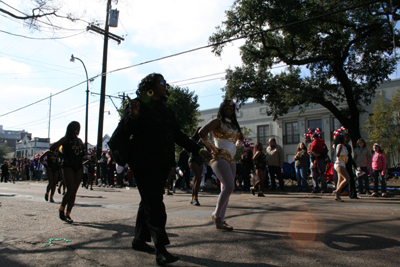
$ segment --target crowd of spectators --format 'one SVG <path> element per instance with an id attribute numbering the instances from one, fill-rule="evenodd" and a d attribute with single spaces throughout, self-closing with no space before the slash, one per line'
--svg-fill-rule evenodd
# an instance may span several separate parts
<path id="1" fill-rule="evenodd" d="M 295 174 L 298 192 L 324 193 L 328 192 L 327 180 L 325 174 L 329 161 L 328 150 L 323 139 L 317 134 L 313 134 L 307 147 L 303 142 L 299 143 L 294 156 Z M 98 186 L 111 188 L 136 187 L 134 176 L 128 165 L 120 166 L 115 162 L 111 152 L 102 152 L 101 158 L 97 162 L 84 164 L 84 178 L 82 182 L 82 187 L 91 188 L 90 173 L 89 169 L 95 167 L 95 178 L 92 182 Z M 376 180 L 374 185 L 378 188 L 378 182 L 382 183 L 383 196 L 386 196 L 386 184 L 383 177 L 384 173 L 381 166 L 375 171 L 378 155 L 380 160 L 385 157 L 379 145 L 375 144 L 374 148 L 375 156 L 365 145 L 365 141 L 360 138 L 354 151 L 354 159 L 353 170 L 362 174 L 358 179 L 358 194 L 372 195 L 377 196 L 377 188 L 372 194 L 369 189 L 369 174 Z M 1 182 L 14 182 L 21 180 L 40 181 L 46 179 L 46 169 L 39 159 L 39 154 L 32 159 L 24 158 L 13 158 L 10 162 L 6 160 L 1 167 Z M 270 138 L 269 145 L 265 148 L 266 166 L 267 174 L 261 190 L 266 191 L 285 191 L 284 180 L 285 176 L 283 172 L 284 156 L 282 147 L 276 143 L 276 139 Z M 259 180 L 254 167 L 253 156 L 253 148 L 247 144 L 237 165 L 235 191 L 250 191 L 251 187 Z M 188 165 L 189 153 L 183 149 L 177 159 L 177 166 L 172 171 L 167 187 L 169 193 L 181 190 L 191 194 L 190 182 L 193 176 Z M 204 191 L 206 187 L 219 188 L 219 182 L 208 163 L 204 161 L 200 191 Z M 337 179 L 336 174 L 331 189 L 336 187 Z M 308 181 L 311 177 L 313 186 L 310 190 Z M 345 191 L 349 191 L 348 187 Z"/>

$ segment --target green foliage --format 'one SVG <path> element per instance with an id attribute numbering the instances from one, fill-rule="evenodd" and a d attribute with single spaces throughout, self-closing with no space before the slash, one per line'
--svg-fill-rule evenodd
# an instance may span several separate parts
<path id="1" fill-rule="evenodd" d="M 386 104 L 384 103 L 381 97 L 374 106 L 373 115 L 368 118 L 366 124 L 363 128 L 369 133 L 369 137 L 373 143 L 378 143 L 387 151 L 385 151 L 391 158 L 393 163 L 399 162 L 400 158 L 400 91 L 398 90 L 394 98 L 392 98 L 390 102 Z"/>
<path id="2" fill-rule="evenodd" d="M 5 158 L 6 154 L 12 152 L 12 148 L 8 146 L 2 142 L 0 142 L 0 165 L 4 163 Z"/>
<path id="3" fill-rule="evenodd" d="M 182 130 L 182 132 L 189 136 L 191 136 L 195 133 L 197 126 L 200 122 L 199 116 L 200 116 L 198 100 L 198 96 L 194 94 L 194 91 L 190 92 L 188 88 L 184 88 L 177 86 L 173 86 L 168 89 L 170 96 L 168 97 L 167 104 L 171 109 L 175 111 L 177 120 Z"/>
<path id="4" fill-rule="evenodd" d="M 209 39 L 214 53 L 220 56 L 227 40 L 241 36 L 247 36 L 241 48 L 242 66 L 227 70 L 227 84 L 224 89 L 228 97 L 236 98 L 240 101 L 245 101 L 250 98 L 254 98 L 256 102 L 269 104 L 270 109 L 269 114 L 275 119 L 287 113 L 290 109 L 297 108 L 301 111 L 308 106 L 319 104 L 331 111 L 344 127 L 348 128 L 353 141 L 360 137 L 359 124 L 361 106 L 370 103 L 378 85 L 388 79 L 389 75 L 394 71 L 398 58 L 395 59 L 393 43 L 399 48 L 400 41 L 399 29 L 393 27 L 400 16 L 399 1 L 393 1 L 393 6 L 389 1 L 385 1 L 314 19 L 315 17 L 342 9 L 362 4 L 364 0 L 328 0 L 324 1 L 306 0 L 236 0 L 230 10 L 226 11 L 227 18 Z M 278 75 L 271 69 L 278 64 L 289 66 Z M 267 29 L 291 24 L 272 32 Z"/>

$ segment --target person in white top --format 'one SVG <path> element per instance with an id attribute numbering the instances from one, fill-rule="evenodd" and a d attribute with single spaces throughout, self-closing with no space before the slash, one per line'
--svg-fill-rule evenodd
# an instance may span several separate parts
<path id="1" fill-rule="evenodd" d="M 338 174 L 338 180 L 337 189 L 333 192 L 335 196 L 335 200 L 338 201 L 343 202 L 343 201 L 340 196 L 342 191 L 348 183 L 350 179 L 350 177 L 347 171 L 346 170 L 346 163 L 348 159 L 348 151 L 345 145 L 344 144 L 344 139 L 343 135 L 337 135 L 336 139 L 334 140 L 336 147 L 336 158 L 334 166 L 334 168 Z"/>

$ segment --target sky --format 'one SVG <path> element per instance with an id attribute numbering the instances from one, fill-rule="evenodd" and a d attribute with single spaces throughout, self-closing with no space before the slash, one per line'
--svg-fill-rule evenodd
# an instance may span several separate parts
<path id="1" fill-rule="evenodd" d="M 65 28 L 55 31 L 42 22 L 48 21 L 40 18 L 39 31 L 29 27 L 22 21 L 4 15 L 0 16 L 0 84 L 1 91 L 0 106 L 0 124 L 7 130 L 23 130 L 32 133 L 33 137 L 45 138 L 50 137 L 52 143 L 64 136 L 68 122 L 75 120 L 81 123 L 80 139 L 84 140 L 86 92 L 86 75 L 81 61 L 69 62 L 72 54 L 83 61 L 87 69 L 89 78 L 96 77 L 89 85 L 89 107 L 88 142 L 95 145 L 97 141 L 101 78 L 97 76 L 102 72 L 103 42 L 103 35 L 85 30 L 89 22 L 94 22 L 104 29 L 107 0 L 58 1 L 61 15 L 72 13 L 82 20 L 73 23 L 63 19 L 52 19 L 53 24 Z M 135 67 L 129 67 L 140 63 L 208 45 L 208 38 L 225 19 L 225 12 L 233 4 L 233 0 L 205 0 L 201 1 L 185 0 L 164 1 L 160 0 L 122 0 L 113 2 L 112 9 L 119 9 L 119 22 L 117 28 L 109 28 L 111 32 L 126 39 L 119 44 L 109 39 L 107 72 L 127 67 L 131 68 L 113 72 L 107 75 L 106 95 L 118 96 L 124 92 L 132 98 L 136 97 L 135 91 L 140 80 L 151 72 L 161 73 L 170 84 L 188 88 L 197 95 L 201 110 L 219 107 L 223 94 L 221 89 L 225 84 L 224 73 L 227 68 L 241 65 L 239 50 L 240 42 L 229 44 L 221 57 L 216 57 L 209 48 Z M 106 98 L 103 134 L 111 135 L 118 123 L 119 119 L 116 109 L 110 98 Z M 0 7 L 19 15 L 30 12 L 31 0 L 5 0 L 0 2 Z M 55 95 L 48 99 L 23 109 L 19 109 L 50 96 Z M 45 39 L 29 39 L 7 33 Z M 115 105 L 120 107 L 120 99 L 113 98 Z M 54 37 L 63 39 L 47 39 Z"/>
<path id="2" fill-rule="evenodd" d="M 21 21 L 2 14 L 0 18 L 0 124 L 6 130 L 24 130 L 31 133 L 33 137 L 48 138 L 53 142 L 64 136 L 68 123 L 75 120 L 81 123 L 80 139 L 84 140 L 86 92 L 86 78 L 84 69 L 80 61 L 70 62 L 71 54 L 83 61 L 87 69 L 89 78 L 96 77 L 89 84 L 89 103 L 88 143 L 95 145 L 97 140 L 101 79 L 103 48 L 103 35 L 85 30 L 89 23 L 93 22 L 104 28 L 107 0 L 52 0 L 59 8 L 62 15 L 70 13 L 81 19 L 73 23 L 63 19 L 51 19 L 54 24 L 63 28 L 55 31 L 45 24 L 47 20 L 43 17 L 38 24 L 40 29 L 34 30 Z M 208 48 L 146 64 L 141 63 L 208 45 L 208 38 L 217 30 L 214 28 L 226 20 L 225 11 L 230 9 L 235 0 L 176 0 L 172 1 L 152 0 L 114 0 L 111 8 L 120 10 L 118 28 L 109 28 L 111 32 L 126 39 L 119 44 L 113 40 L 109 40 L 108 50 L 106 95 L 119 96 L 124 92 L 133 98 L 138 84 L 143 77 L 150 73 L 161 73 L 169 84 L 188 88 L 197 95 L 201 110 L 217 108 L 222 100 L 223 93 L 225 70 L 241 65 L 239 47 L 243 41 L 235 41 L 226 46 L 221 57 L 217 57 Z M 118 113 L 112 101 L 107 97 L 105 107 L 103 135 L 107 134 L 111 136 L 119 121 Z M 19 15 L 19 11 L 29 13 L 33 2 L 29 0 L 0 0 L 0 7 Z M 113 99 L 116 106 L 120 107 L 120 99 Z M 51 99 L 44 99 L 54 95 Z M 398 77 L 397 72 L 393 77 Z"/>

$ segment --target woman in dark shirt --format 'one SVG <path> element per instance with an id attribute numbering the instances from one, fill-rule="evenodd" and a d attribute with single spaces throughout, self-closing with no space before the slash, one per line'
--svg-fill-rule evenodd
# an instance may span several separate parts
<path id="1" fill-rule="evenodd" d="M 51 150 L 46 151 L 39 159 L 46 168 L 48 183 L 46 190 L 45 196 L 45 200 L 48 201 L 49 199 L 49 192 L 51 193 L 50 196 L 50 202 L 54 203 L 54 199 L 53 199 L 57 182 L 58 182 L 58 178 L 60 174 L 61 169 L 60 162 L 60 155 L 61 157 L 59 150 L 55 149 L 54 151 L 49 151 Z M 43 161 L 46 156 L 46 162 Z"/>
<path id="2" fill-rule="evenodd" d="M 54 151 L 53 152 L 61 146 L 63 147 L 63 157 L 64 159 L 62 167 L 63 177 L 64 182 L 67 188 L 66 194 L 63 197 L 62 202 L 59 209 L 59 215 L 60 219 L 70 223 L 74 221 L 70 218 L 71 211 L 74 205 L 77 191 L 82 180 L 83 174 L 83 160 L 85 153 L 85 147 L 82 141 L 78 136 L 80 131 L 80 126 L 79 122 L 74 121 L 69 124 L 67 128 L 66 135 L 59 140 L 50 147 L 50 151 Z M 67 211 L 65 215 L 65 207 L 67 207 Z"/>
<path id="3" fill-rule="evenodd" d="M 298 146 L 294 157 L 295 163 L 295 168 L 297 183 L 298 184 L 297 191 L 308 191 L 307 171 L 308 171 L 310 163 L 309 158 L 310 158 L 307 152 L 307 148 L 303 142 L 301 142 Z"/>
<path id="4" fill-rule="evenodd" d="M 254 148 L 254 152 L 253 161 L 256 167 L 256 172 L 257 176 L 259 179 L 254 185 L 251 189 L 251 190 L 254 196 L 256 191 L 257 187 L 259 187 L 258 194 L 259 197 L 264 197 L 263 192 L 263 188 L 264 182 L 266 178 L 267 173 L 266 166 L 266 157 L 264 153 L 262 152 L 263 148 L 262 142 L 261 144 L 257 142 Z"/>

